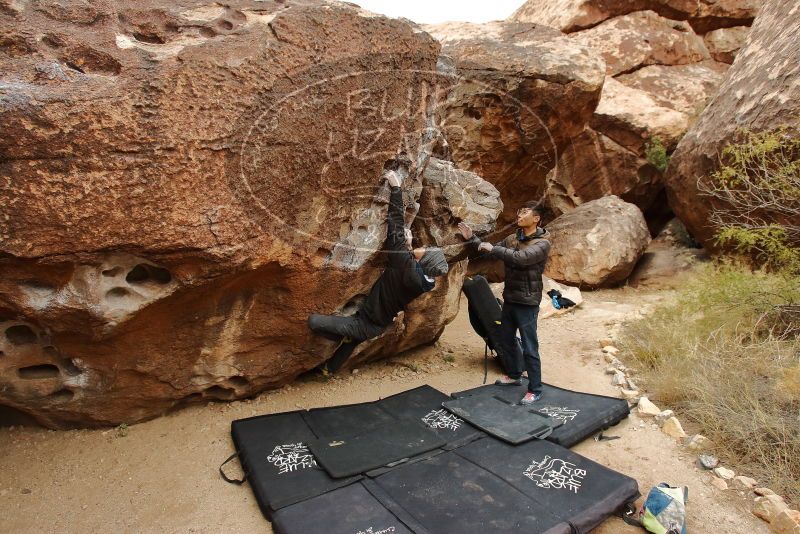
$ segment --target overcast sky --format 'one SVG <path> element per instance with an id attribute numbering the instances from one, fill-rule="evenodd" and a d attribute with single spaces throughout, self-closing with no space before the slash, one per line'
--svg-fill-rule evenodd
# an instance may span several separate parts
<path id="1" fill-rule="evenodd" d="M 484 22 L 505 19 L 517 8 L 525 2 L 523 0 L 362 0 L 350 0 L 365 9 L 392 17 L 404 17 L 419 23 L 436 23 L 450 21 Z"/>

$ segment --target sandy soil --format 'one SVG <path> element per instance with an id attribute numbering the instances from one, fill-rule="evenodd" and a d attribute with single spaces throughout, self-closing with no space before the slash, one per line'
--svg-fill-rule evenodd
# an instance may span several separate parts
<path id="1" fill-rule="evenodd" d="M 465 305 L 436 346 L 429 346 L 392 359 L 362 367 L 357 373 L 327 380 L 318 375 L 308 375 L 281 390 L 265 393 L 251 400 L 189 408 L 152 421 L 130 427 L 126 436 L 119 436 L 116 430 L 81 430 L 57 432 L 28 427 L 0 428 L 0 532 L 272 532 L 269 523 L 263 518 L 248 486 L 231 486 L 220 479 L 216 468 L 233 450 L 229 429 L 231 420 L 266 413 L 373 400 L 427 383 L 447 393 L 480 385 L 483 375 L 483 343 L 469 326 Z M 733 490 L 722 492 L 709 485 L 710 476 L 693 465 L 695 456 L 635 414 L 608 432 L 622 439 L 604 442 L 587 441 L 573 448 L 579 453 L 636 478 L 642 492 L 660 481 L 690 486 L 689 532 L 743 534 L 767 532 L 766 525 L 748 511 L 753 500 Z M 627 288 L 586 293 L 584 305 L 573 313 L 540 321 L 544 380 L 553 385 L 614 396 L 616 391 L 603 371 L 605 364 L 597 342 L 618 324 L 666 296 L 667 291 Z M 594 532 L 605 534 L 642 532 L 613 517 Z M 446 350 L 453 353 L 455 362 L 444 361 Z M 497 368 L 490 368 L 490 381 L 499 375 Z"/>

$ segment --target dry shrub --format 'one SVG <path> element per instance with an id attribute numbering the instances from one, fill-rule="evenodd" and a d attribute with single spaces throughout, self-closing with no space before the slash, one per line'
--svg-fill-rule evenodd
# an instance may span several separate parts
<path id="1" fill-rule="evenodd" d="M 800 285 L 796 277 L 778 274 L 754 273 L 741 266 L 718 265 L 702 269 L 678 294 L 675 300 L 661 307 L 648 317 L 626 326 L 621 344 L 626 356 L 636 360 L 652 397 L 674 409 L 683 418 L 697 425 L 714 443 L 714 452 L 737 470 L 749 474 L 797 504 L 800 500 L 800 344 L 795 320 L 786 320 L 785 308 L 800 302 Z"/>

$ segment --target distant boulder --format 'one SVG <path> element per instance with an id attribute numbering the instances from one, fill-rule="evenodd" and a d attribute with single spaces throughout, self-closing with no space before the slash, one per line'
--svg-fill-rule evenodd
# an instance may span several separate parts
<path id="1" fill-rule="evenodd" d="M 650 242 L 650 236 L 642 213 L 635 205 L 625 202 L 615 196 L 609 196 L 580 205 L 574 210 L 559 217 L 547 225 L 552 245 L 545 272 L 547 276 L 559 282 L 586 288 L 613 286 L 622 282 L 628 277 Z"/>

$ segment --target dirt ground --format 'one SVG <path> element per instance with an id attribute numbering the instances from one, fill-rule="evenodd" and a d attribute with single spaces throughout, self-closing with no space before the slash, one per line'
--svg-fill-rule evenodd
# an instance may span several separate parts
<path id="1" fill-rule="evenodd" d="M 427 383 L 447 393 L 480 385 L 483 377 L 483 342 L 471 330 L 463 301 L 460 313 L 436 345 L 362 367 L 355 373 L 327 380 L 319 375 L 305 375 L 292 385 L 244 401 L 187 408 L 152 421 L 131 426 L 123 437 L 115 430 L 52 431 L 28 427 L 0 427 L 0 531 L 20 533 L 59 532 L 272 532 L 269 523 L 263 518 L 248 486 L 233 486 L 222 481 L 216 468 L 233 450 L 229 429 L 231 420 L 268 413 L 374 400 Z M 618 440 L 599 442 L 588 440 L 573 448 L 576 452 L 637 479 L 641 492 L 662 481 L 689 487 L 689 532 L 696 533 L 754 534 L 768 531 L 765 524 L 748 512 L 753 500 L 733 490 L 720 491 L 709 484 L 710 476 L 693 465 L 696 456 L 634 414 L 606 433 L 621 436 Z M 551 384 L 580 391 L 617 395 L 607 375 L 598 340 L 607 336 L 621 322 L 643 312 L 670 292 L 650 286 L 638 289 L 625 288 L 584 293 L 585 303 L 572 313 L 539 321 L 544 380 Z M 643 532 L 613 517 L 594 531 L 603 534 Z M 498 368 L 490 367 L 490 381 L 499 375 Z M 444 360 L 447 351 L 454 355 L 454 362 Z"/>

